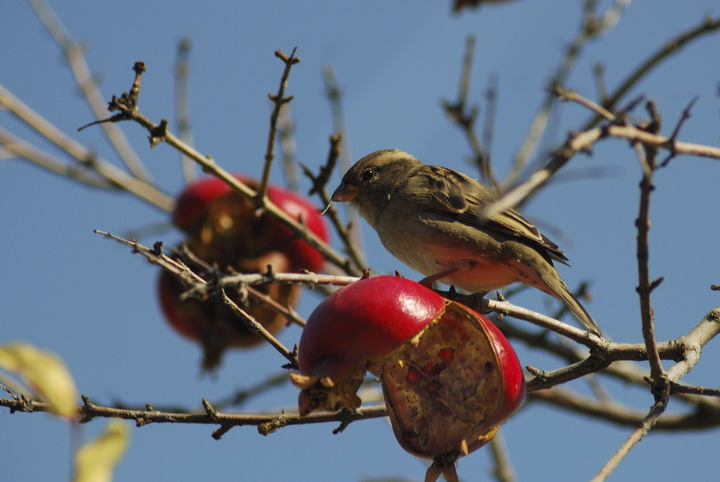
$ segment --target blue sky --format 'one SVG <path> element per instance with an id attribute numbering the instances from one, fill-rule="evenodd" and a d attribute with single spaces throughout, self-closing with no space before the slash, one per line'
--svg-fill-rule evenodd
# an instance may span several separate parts
<path id="1" fill-rule="evenodd" d="M 167 2 L 65 0 L 52 5 L 73 36 L 87 45 L 87 61 L 98 75 L 106 98 L 130 88 L 132 62 L 143 59 L 148 67 L 142 86 L 141 109 L 150 119 L 173 118 L 173 67 L 178 39 L 192 39 L 190 97 L 195 146 L 228 169 L 258 175 L 262 167 L 270 108 L 265 94 L 276 91 L 282 66 L 272 52 L 297 47 L 302 62 L 293 68 L 289 83 L 299 159 L 314 168 L 324 161 L 332 128 L 329 105 L 323 94 L 322 69 L 331 65 L 343 90 L 352 160 L 380 148 L 401 148 L 426 161 L 474 174 L 466 141 L 440 110 L 441 99 L 455 99 L 465 39 L 471 33 L 477 38 L 471 97 L 477 103 L 492 74 L 499 80 L 499 97 L 492 154 L 497 172 L 505 173 L 544 95 L 543 88 L 578 26 L 581 1 L 519 1 L 453 16 L 447 2 L 291 2 Z M 0 220 L 4 233 L 1 251 L 0 340 L 23 340 L 59 353 L 70 367 L 82 392 L 101 403 L 198 405 L 201 398 L 215 400 L 278 372 L 284 360 L 268 347 L 229 355 L 214 380 L 198 376 L 199 349 L 174 334 L 163 321 L 155 297 L 156 269 L 120 246 L 91 233 L 96 228 L 119 234 L 168 219 L 166 214 L 126 195 L 90 190 L 19 160 L 0 161 Z M 399 447 L 384 419 L 352 424 L 342 435 L 331 435 L 334 425 L 286 428 L 263 438 L 251 428 L 234 428 L 219 442 L 212 440 L 210 426 L 152 425 L 133 430 L 130 449 L 117 471 L 117 480 L 352 480 L 388 476 L 422 481 L 424 465 Z M 522 210 L 562 246 L 574 267 L 559 269 L 570 286 L 590 280 L 594 299 L 587 307 L 605 332 L 618 341 L 640 342 L 634 229 L 640 172 L 636 158 L 623 141 L 599 143 L 591 156 L 577 156 L 564 172 L 600 169 L 604 174 L 552 185 Z M 666 278 L 653 297 L 659 339 L 682 336 L 719 302 L 709 285 L 719 283 L 717 188 L 719 161 L 680 156 L 657 175 L 652 204 L 651 273 Z M 3 13 L 0 83 L 72 137 L 110 159 L 115 159 L 99 129 L 74 130 L 92 120 L 57 49 L 25 2 L 9 2 Z M 502 428 L 519 480 L 582 480 L 591 478 L 631 431 L 534 403 Z M 588 47 L 566 85 L 593 99 L 592 64 L 602 62 L 610 89 L 669 38 L 698 24 L 705 14 L 720 14 L 715 0 L 633 2 L 614 30 Z M 631 91 L 655 99 L 668 135 L 687 102 L 699 97 L 680 139 L 717 146 L 720 132 L 719 65 L 717 58 L 720 36 L 706 36 L 664 63 Z M 3 476 L 15 481 L 57 480 L 69 473 L 70 433 L 66 425 L 45 415 L 12 415 L 1 409 Z M 718 431 L 703 433 L 651 434 L 621 463 L 613 480 L 711 480 Z M 150 151 L 142 128 L 129 124 L 121 126 L 159 183 L 174 194 L 182 185 L 177 154 L 164 144 Z M 561 105 L 543 148 L 555 146 L 588 118 L 587 112 L 575 105 Z M 717 387 L 718 341 L 708 345 L 698 366 L 684 381 Z M 375 271 L 409 270 L 384 251 L 373 231 L 363 225 L 368 258 Z M 288 387 L 271 391 L 243 408 L 249 411 L 294 406 L 297 392 Z M 479 450 L 459 463 L 462 480 L 486 479 L 491 466 L 488 450 Z M 650 393 L 609 382 L 610 394 L 641 411 L 653 403 Z M 521 363 L 544 369 L 559 368 L 559 361 L 519 346 Z M 546 308 L 547 296 L 527 291 L 512 301 L 540 312 Z M 33 141 L 32 134 L 2 111 L 0 126 Z M 298 311 L 307 317 L 320 297 L 306 292 Z M 171 245 L 180 235 L 170 232 L 143 239 L 148 245 L 159 238 Z M 288 346 L 298 341 L 300 331 L 290 327 L 280 338 Z M 105 423 L 96 421 L 81 428 L 86 438 L 98 432 Z M 275 165 L 272 180 L 282 182 L 280 167 Z"/>

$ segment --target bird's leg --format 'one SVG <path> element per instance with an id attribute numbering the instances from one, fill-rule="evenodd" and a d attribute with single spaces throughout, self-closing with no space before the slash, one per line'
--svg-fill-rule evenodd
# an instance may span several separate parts
<path id="1" fill-rule="evenodd" d="M 434 282 L 439 280 L 454 272 L 458 271 L 459 267 L 455 267 L 448 269 L 430 276 L 428 276 L 423 279 L 419 281 L 420 284 L 431 289 Z"/>
<path id="2" fill-rule="evenodd" d="M 468 261 L 463 261 L 449 268 L 432 275 L 426 277 L 419 282 L 420 284 L 429 288 L 432 288 L 432 284 L 436 281 L 438 281 L 452 274 L 462 270 L 470 268 L 472 266 L 472 262 Z"/>

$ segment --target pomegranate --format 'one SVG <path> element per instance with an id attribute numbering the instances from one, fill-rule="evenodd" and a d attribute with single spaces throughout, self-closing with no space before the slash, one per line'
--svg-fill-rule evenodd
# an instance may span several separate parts
<path id="1" fill-rule="evenodd" d="M 509 342 L 489 320 L 466 306 L 441 297 L 433 291 L 415 282 L 397 277 L 381 276 L 362 280 L 340 289 L 322 302 L 310 316 L 298 349 L 300 374 L 291 374 L 291 379 L 300 389 L 299 408 L 302 415 L 318 410 L 356 409 L 361 402 L 356 393 L 368 370 L 380 379 L 389 416 L 396 438 L 404 449 L 417 456 L 434 460 L 425 480 L 435 480 L 442 473 L 449 480 L 456 480 L 455 461 L 491 440 L 500 425 L 515 412 L 525 398 L 525 384 L 521 366 Z"/>
<path id="2" fill-rule="evenodd" d="M 178 198 L 172 217 L 173 223 L 188 236 L 187 243 L 192 252 L 207 263 L 236 272 L 265 272 L 269 264 L 275 272 L 306 270 L 321 271 L 324 261 L 323 256 L 306 242 L 294 236 L 291 230 L 267 215 L 256 216 L 253 203 L 234 191 L 220 179 L 208 177 L 189 185 Z M 161 307 L 170 325 L 182 335 L 201 344 L 204 352 L 203 369 L 210 370 L 218 366 L 226 348 L 244 348 L 262 343 L 262 338 L 247 329 L 240 318 L 228 307 L 221 303 L 211 303 L 195 299 L 179 300 L 183 288 L 180 282 L 164 271 L 159 277 L 158 286 Z M 271 185 L 268 189 L 268 198 L 289 215 L 304 223 L 310 231 L 324 241 L 328 240 L 328 230 L 323 218 L 308 200 L 290 191 Z M 243 300 L 228 291 L 229 296 L 244 308 L 271 333 L 276 333 L 286 325 L 284 317 L 251 299 Z M 299 299 L 300 285 L 271 284 L 257 287 L 283 306 L 293 307 Z M 236 173 L 237 178 L 256 189 L 256 183 L 245 176 Z"/>

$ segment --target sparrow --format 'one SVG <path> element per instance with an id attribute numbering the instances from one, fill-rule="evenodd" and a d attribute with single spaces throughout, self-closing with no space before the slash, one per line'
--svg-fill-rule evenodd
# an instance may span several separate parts
<path id="1" fill-rule="evenodd" d="M 482 208 L 496 198 L 478 181 L 452 169 L 424 164 L 410 154 L 396 149 L 375 151 L 356 162 L 347 172 L 330 199 L 336 202 L 350 202 L 374 229 L 387 250 L 410 267 L 426 276 L 424 283 L 439 281 L 471 292 L 484 293 L 518 282 L 538 289 L 562 301 L 585 328 L 599 336 L 600 330 L 587 311 L 572 294 L 552 263 L 558 262 L 569 266 L 568 259 L 559 248 L 513 208 L 485 219 L 481 215 Z"/>

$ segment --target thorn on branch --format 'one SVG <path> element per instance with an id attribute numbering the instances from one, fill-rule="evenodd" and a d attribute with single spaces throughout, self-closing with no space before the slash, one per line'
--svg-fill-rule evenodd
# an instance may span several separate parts
<path id="1" fill-rule="evenodd" d="M 355 416 L 356 412 L 343 408 L 339 414 L 341 418 L 340 425 L 331 431 L 333 435 L 337 435 L 341 433 L 355 420 Z"/>
<path id="2" fill-rule="evenodd" d="M 166 118 L 162 118 L 159 125 L 151 129 L 150 130 L 150 134 L 148 137 L 150 144 L 151 149 L 165 140 L 167 133 L 168 120 Z"/>
<path id="3" fill-rule="evenodd" d="M 652 292 L 656 288 L 664 281 L 664 277 L 659 277 L 650 283 L 649 288 L 649 292 Z"/>
<path id="4" fill-rule="evenodd" d="M 257 429 L 259 434 L 266 436 L 287 425 L 287 418 L 283 411 L 283 413 L 273 420 L 269 422 L 258 424 Z"/>
<path id="5" fill-rule="evenodd" d="M 206 413 L 212 420 L 216 421 L 219 419 L 217 411 L 207 399 L 203 398 L 202 400 L 202 404 L 204 409 Z"/>
<path id="6" fill-rule="evenodd" d="M 92 421 L 94 417 L 91 412 L 95 408 L 95 404 L 91 402 L 88 396 L 82 394 L 81 399 L 83 403 L 81 410 L 82 417 L 78 422 L 82 424 Z"/>
<path id="7" fill-rule="evenodd" d="M 528 371 L 528 372 L 542 381 L 545 381 L 547 378 L 547 372 L 543 370 L 538 369 L 532 366 L 529 365 L 525 367 Z"/>
<path id="8" fill-rule="evenodd" d="M 124 113 L 120 113 L 105 119 L 94 121 L 77 128 L 78 133 L 88 127 L 105 123 L 112 123 L 119 122 L 132 119 L 131 117 Z M 113 96 L 113 101 L 115 100 L 115 96 Z"/>
<path id="9" fill-rule="evenodd" d="M 658 134 L 661 129 L 661 117 L 656 108 L 654 101 L 648 100 L 646 103 L 646 110 L 650 116 L 651 122 L 643 127 L 643 130 L 654 134 Z"/>
<path id="10" fill-rule="evenodd" d="M 78 132 L 90 126 L 111 122 L 118 122 L 132 119 L 135 112 L 136 112 L 138 103 L 142 73 L 146 71 L 145 63 L 141 61 L 136 61 L 133 67 L 135 75 L 130 91 L 122 93 L 120 97 L 113 95 L 108 105 L 108 112 L 120 111 L 119 113 L 108 118 L 92 122 L 78 128 Z"/>
<path id="11" fill-rule="evenodd" d="M 330 135 L 330 150 L 325 164 L 321 166 L 317 176 L 314 175 L 307 166 L 301 163 L 301 166 L 306 176 L 314 183 L 308 193 L 310 195 L 322 192 L 329 181 L 338 159 L 342 148 L 342 136 L 338 133 Z"/>
<path id="12" fill-rule="evenodd" d="M 677 155 L 676 148 L 676 142 L 680 131 L 685 122 L 691 117 L 691 110 L 698 99 L 698 96 L 695 96 L 684 109 L 674 129 L 672 134 L 666 143 L 669 147 L 670 152 L 665 160 L 661 162 L 658 168 L 665 168 L 673 158 Z"/>
<path id="13" fill-rule="evenodd" d="M 228 432 L 235 425 L 229 424 L 223 424 L 220 428 L 215 431 L 211 435 L 214 440 L 220 440 L 224 434 Z"/>
<path id="14" fill-rule="evenodd" d="M 291 65 L 301 62 L 301 57 L 294 57 L 298 47 L 294 47 L 289 57 L 285 53 L 280 50 L 275 50 L 275 56 L 279 58 L 284 62 Z"/>
<path id="15" fill-rule="evenodd" d="M 162 256 L 163 252 L 163 242 L 161 241 L 156 241 L 153 245 L 153 253 L 158 256 Z"/>
<path id="16" fill-rule="evenodd" d="M 635 98 L 630 100 L 627 105 L 619 110 L 619 113 L 624 117 L 635 109 L 645 98 L 645 96 L 641 94 Z"/>

